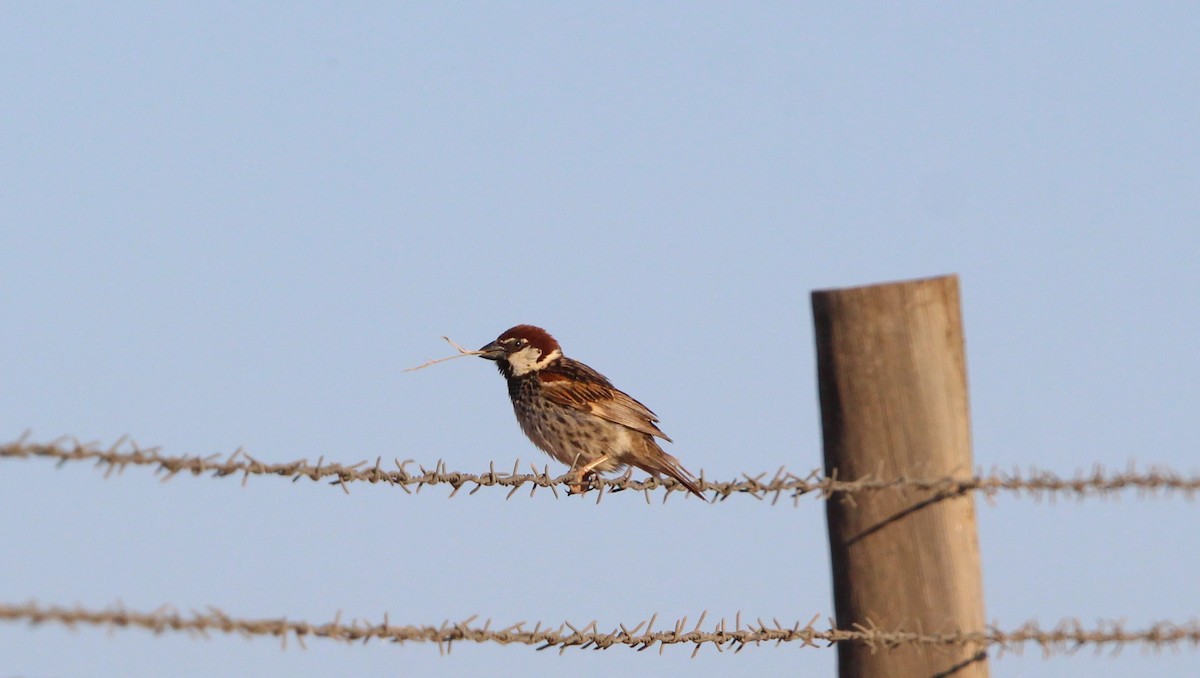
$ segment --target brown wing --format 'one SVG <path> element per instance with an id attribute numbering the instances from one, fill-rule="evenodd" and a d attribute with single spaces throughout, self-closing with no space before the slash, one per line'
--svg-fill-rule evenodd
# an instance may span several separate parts
<path id="1" fill-rule="evenodd" d="M 538 378 L 545 396 L 553 402 L 589 413 L 640 432 L 671 441 L 656 425 L 658 418 L 651 410 L 625 393 L 617 389 L 602 375 L 580 362 L 564 357 L 538 372 Z"/>

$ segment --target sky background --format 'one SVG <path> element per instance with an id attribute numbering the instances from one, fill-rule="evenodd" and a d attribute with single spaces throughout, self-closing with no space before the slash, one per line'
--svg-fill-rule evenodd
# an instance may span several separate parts
<path id="1" fill-rule="evenodd" d="M 74 437 L 108 446 L 124 435 L 173 455 L 246 452 L 264 461 L 410 459 L 471 472 L 551 461 L 523 438 L 493 365 L 468 358 L 409 374 L 402 369 L 448 353 L 443 333 L 474 349 L 515 323 L 534 323 L 658 413 L 685 467 L 714 479 L 821 466 L 810 291 L 955 272 L 961 276 L 977 466 L 1073 472 L 1138 463 L 1196 473 L 1200 415 L 1200 7 L 1192 3 L 404 3 L 2 3 L 0 17 L 0 439 Z M 647 619 L 762 617 L 788 623 L 833 615 L 823 501 L 773 505 L 740 495 L 716 506 L 681 500 L 647 506 L 640 495 L 566 499 L 485 489 L 472 496 L 354 484 L 349 495 L 321 483 L 181 477 L 162 484 L 145 468 L 108 478 L 88 465 L 0 459 L 0 602 L 200 610 L 214 605 L 239 618 L 348 619 L 427 625 L 479 615 L 497 625 L 597 621 L 602 630 Z M 835 650 L 763 645 L 735 654 L 673 645 L 664 651 L 536 652 L 529 647 L 461 644 L 443 658 L 434 644 L 349 646 L 319 639 L 281 651 L 276 640 L 0 624 L 0 676 L 255 675 L 835 675 Z M 1200 508 L 1180 497 L 1143 499 L 1130 492 L 1117 499 L 1047 502 L 1007 494 L 977 505 L 988 618 L 1002 628 L 1063 620 L 1186 621 L 1200 615 Z M 991 661 L 992 676 L 1194 676 L 1197 650 L 1043 657 L 1035 647 Z"/>

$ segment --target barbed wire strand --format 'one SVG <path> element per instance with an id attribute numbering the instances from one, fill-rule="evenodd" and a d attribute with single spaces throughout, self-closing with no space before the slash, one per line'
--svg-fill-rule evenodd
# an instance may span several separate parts
<path id="1" fill-rule="evenodd" d="M 47 443 L 29 443 L 23 438 L 0 447 L 0 458 L 44 458 L 57 460 L 60 466 L 69 462 L 90 461 L 103 468 L 106 477 L 130 466 L 149 466 L 166 481 L 181 473 L 222 477 L 241 475 L 243 484 L 252 476 L 279 476 L 293 479 L 327 480 L 349 493 L 349 482 L 388 483 L 412 494 L 428 486 L 448 485 L 452 497 L 466 486 L 470 495 L 485 487 L 509 487 L 508 498 L 527 485 L 532 496 L 539 488 L 548 488 L 558 497 L 558 486 L 569 488 L 573 475 L 551 476 L 548 465 L 540 470 L 531 464 L 531 473 L 521 473 L 519 459 L 510 472 L 497 471 L 493 462 L 483 474 L 450 471 L 440 459 L 431 469 L 410 460 L 394 460 L 394 468 L 384 468 L 381 455 L 372 466 L 366 460 L 354 464 L 326 463 L 322 455 L 314 465 L 305 460 L 271 464 L 257 460 L 240 449 L 228 455 L 180 456 L 163 455 L 159 447 L 143 448 L 125 437 L 106 449 L 90 443 L 61 439 Z M 1099 466 L 1068 478 L 1035 468 L 1026 472 L 993 470 L 989 474 L 963 477 L 881 479 L 874 475 L 848 481 L 823 476 L 818 468 L 801 477 L 781 467 L 772 475 L 762 473 L 730 481 L 710 481 L 700 472 L 699 487 L 722 501 L 738 493 L 777 503 L 784 496 L 796 503 L 807 493 L 823 499 L 838 497 L 850 500 L 853 493 L 886 490 L 921 490 L 948 496 L 980 491 L 990 502 L 999 492 L 1026 494 L 1038 499 L 1101 497 L 1132 489 L 1144 497 L 1181 493 L 1191 501 L 1200 490 L 1200 474 L 1183 475 L 1169 468 L 1151 467 L 1142 471 L 1132 464 L 1124 471 L 1111 472 Z M 621 477 L 591 479 L 598 503 L 605 494 L 629 490 L 643 492 L 649 503 L 652 490 L 665 489 L 664 502 L 671 493 L 688 491 L 671 478 L 634 479 L 629 471 Z"/>
<path id="2" fill-rule="evenodd" d="M 435 642 L 443 654 L 449 652 L 455 642 L 536 645 L 538 650 L 558 648 L 561 653 L 571 648 L 602 650 L 622 646 L 642 651 L 658 645 L 660 653 L 670 644 L 694 644 L 692 657 L 706 644 L 739 652 L 748 645 L 798 643 L 800 647 L 824 647 L 841 642 L 862 642 L 877 650 L 909 644 L 944 646 L 996 647 L 999 654 L 1022 652 L 1025 644 L 1037 644 L 1045 655 L 1072 654 L 1089 645 L 1116 653 L 1131 643 L 1150 650 L 1200 648 L 1200 622 L 1194 619 L 1184 623 L 1156 622 L 1143 629 L 1129 630 L 1119 621 L 1102 621 L 1090 628 L 1071 618 L 1046 631 L 1033 621 L 1009 632 L 990 626 L 986 631 L 929 633 L 883 630 L 870 625 L 848 630 L 814 628 L 821 615 L 814 616 L 807 624 L 782 625 L 777 619 L 744 623 L 739 612 L 731 628 L 724 618 L 705 631 L 706 611 L 690 629 L 686 616 L 666 629 L 654 630 L 658 615 L 630 627 L 621 623 L 610 632 L 600 632 L 597 620 L 582 626 L 564 622 L 554 629 L 539 622 L 530 630 L 526 621 L 493 630 L 490 618 L 479 626 L 476 615 L 456 623 L 445 621 L 440 625 L 393 625 L 385 613 L 381 624 L 360 620 L 342 623 L 340 612 L 333 621 L 320 624 L 284 619 L 238 619 L 210 606 L 207 611 L 182 614 L 167 606 L 149 613 L 128 610 L 122 604 L 99 610 L 29 604 L 0 604 L 0 620 L 28 623 L 33 626 L 55 622 L 73 628 L 80 625 L 146 629 L 155 633 L 180 632 L 207 637 L 212 632 L 246 636 L 275 636 L 285 648 L 291 636 L 304 648 L 307 637 L 345 641 Z"/>

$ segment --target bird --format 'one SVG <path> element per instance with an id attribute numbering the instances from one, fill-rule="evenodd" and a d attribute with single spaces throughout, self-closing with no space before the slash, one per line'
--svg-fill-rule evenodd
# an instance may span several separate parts
<path id="1" fill-rule="evenodd" d="M 661 448 L 655 439 L 672 440 L 657 427 L 658 417 L 649 408 L 617 388 L 603 375 L 581 362 L 565 356 L 558 342 L 545 329 L 521 323 L 507 330 L 476 352 L 482 358 L 493 361 L 506 380 L 508 392 L 520 427 L 533 444 L 555 459 L 571 467 L 575 479 L 571 486 L 576 491 L 590 474 L 618 471 L 630 466 L 639 468 L 656 478 L 665 473 L 693 494 L 706 501 L 697 478 L 681 466 L 680 462 Z"/>

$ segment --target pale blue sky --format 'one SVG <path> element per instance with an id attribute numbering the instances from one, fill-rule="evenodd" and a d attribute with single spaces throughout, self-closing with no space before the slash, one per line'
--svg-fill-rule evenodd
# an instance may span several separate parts
<path id="1" fill-rule="evenodd" d="M 0 18 L 0 439 L 73 435 L 108 445 L 124 434 L 173 454 L 249 453 L 262 460 L 409 458 L 475 472 L 521 460 L 549 463 L 518 431 L 500 378 L 487 362 L 463 359 L 410 375 L 400 370 L 446 352 L 442 333 L 474 348 L 519 321 L 545 325 L 566 348 L 657 411 L 684 465 L 713 479 L 821 464 L 809 291 L 953 272 L 962 276 L 976 461 L 982 468 L 1045 468 L 1066 474 L 1136 461 L 1196 472 L 1200 400 L 1200 8 L 1191 3 L 600 3 L 313 4 L 6 2 Z M 306 482 L 179 477 L 164 485 L 142 468 L 108 479 L 88 466 L 0 460 L 0 601 L 196 610 L 212 604 L 240 617 L 355 618 L 422 624 L 465 618 L 615 624 L 698 615 L 808 621 L 833 614 L 822 501 L 772 506 L 741 496 L 712 507 L 685 500 L 647 507 L 640 496 L 568 500 L 484 490 L 471 497 L 355 485 L 350 493 Z M 988 618 L 1004 628 L 1065 618 L 1182 621 L 1200 614 L 1200 523 L 1195 503 L 1133 496 L 1049 504 L 1006 495 L 978 504 Z M 833 649 L 751 647 L 737 655 L 713 651 L 537 653 L 525 647 L 459 645 L 445 658 L 432 646 L 310 644 L 280 652 L 276 641 L 0 625 L 0 675 L 689 675 L 834 675 Z M 1200 664 L 1197 651 L 1043 658 L 1034 650 L 992 661 L 993 676 L 1191 676 Z"/>

